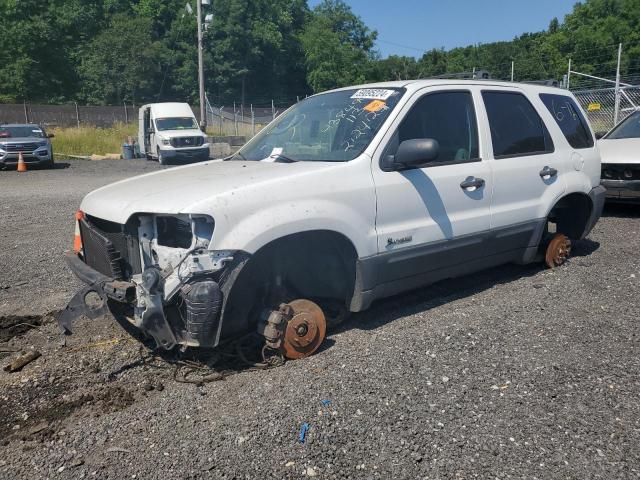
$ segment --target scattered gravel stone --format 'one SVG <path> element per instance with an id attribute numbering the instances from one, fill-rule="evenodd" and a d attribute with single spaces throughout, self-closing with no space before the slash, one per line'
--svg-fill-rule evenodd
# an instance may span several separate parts
<path id="1" fill-rule="evenodd" d="M 610 207 L 587 240 L 575 242 L 572 259 L 567 265 L 550 272 L 538 265 L 502 267 L 433 285 L 377 303 L 369 311 L 355 315 L 330 333 L 327 344 L 314 356 L 265 371 L 239 370 L 220 382 L 199 386 L 175 383 L 171 366 L 159 361 L 125 369 L 140 359 L 141 349 L 112 318 L 79 321 L 63 349 L 58 327 L 47 314 L 61 308 L 80 285 L 65 267 L 61 254 L 71 246 L 74 212 L 84 193 L 110 181 L 159 168 L 155 162 L 137 161 L 70 162 L 67 169 L 29 171 L 26 176 L 0 171 L 0 258 L 2 285 L 14 285 L 29 276 L 29 287 L 0 289 L 0 315 L 33 315 L 43 320 L 38 328 L 0 337 L 0 346 L 20 350 L 38 349 L 43 356 L 15 375 L 0 371 L 0 479 L 117 478 L 311 478 L 500 478 L 640 478 L 640 404 L 638 311 L 640 306 L 640 210 L 636 207 Z M 303 445 L 297 439 L 303 422 L 313 425 Z M 100 348 L 87 346 L 116 339 L 123 340 Z M 153 385 L 153 394 L 141 386 Z M 330 407 L 320 404 L 330 397 Z"/>

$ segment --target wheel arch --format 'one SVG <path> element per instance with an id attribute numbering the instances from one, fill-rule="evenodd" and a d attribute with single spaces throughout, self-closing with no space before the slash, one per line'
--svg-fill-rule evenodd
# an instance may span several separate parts
<path id="1" fill-rule="evenodd" d="M 358 255 L 355 245 L 346 235 L 335 230 L 319 229 L 293 233 L 278 237 L 263 245 L 250 256 L 229 288 L 222 315 L 221 338 L 226 338 L 250 329 L 252 321 L 257 320 L 258 312 L 264 307 L 278 307 L 272 304 L 285 298 L 330 299 L 343 302 L 347 307 L 356 292 L 356 275 Z"/>
<path id="2" fill-rule="evenodd" d="M 556 224 L 556 232 L 563 233 L 573 240 L 578 240 L 583 238 L 588 226 L 590 217 L 594 207 L 592 199 L 587 193 L 578 191 L 568 193 L 558 199 L 550 210 L 547 216 L 548 220 Z"/>

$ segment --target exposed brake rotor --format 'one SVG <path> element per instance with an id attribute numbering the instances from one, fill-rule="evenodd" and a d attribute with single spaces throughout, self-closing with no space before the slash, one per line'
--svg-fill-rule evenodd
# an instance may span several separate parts
<path id="1" fill-rule="evenodd" d="M 567 236 L 563 234 L 558 233 L 553 236 L 546 249 L 545 260 L 546 265 L 550 268 L 554 268 L 563 264 L 564 264 L 571 252 L 571 242 Z"/>
<path id="2" fill-rule="evenodd" d="M 281 348 L 285 357 L 289 359 L 297 359 L 306 357 L 314 353 L 324 341 L 326 334 L 326 320 L 323 311 L 318 305 L 311 301 L 303 299 L 299 299 L 291 302 L 287 305 L 291 308 L 291 316 L 285 328 L 283 340 Z"/>

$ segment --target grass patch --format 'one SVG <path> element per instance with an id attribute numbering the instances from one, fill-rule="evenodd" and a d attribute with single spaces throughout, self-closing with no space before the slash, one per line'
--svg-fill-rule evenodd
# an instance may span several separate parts
<path id="1" fill-rule="evenodd" d="M 101 128 L 90 126 L 55 128 L 49 131 L 55 135 L 52 141 L 54 153 L 60 155 L 68 155 L 89 156 L 93 154 L 104 155 L 111 153 L 121 153 L 122 145 L 130 135 L 137 141 L 138 132 L 137 123 L 125 124 L 119 123 L 109 128 Z M 245 135 L 248 139 L 252 137 L 252 130 L 250 125 L 238 124 L 238 135 Z M 233 122 L 226 122 L 223 129 L 222 135 L 235 135 L 235 127 Z M 207 135 L 221 135 L 219 124 L 207 128 Z M 257 123 L 255 129 L 256 133 L 265 126 Z"/>
<path id="2" fill-rule="evenodd" d="M 137 139 L 137 123 L 129 124 L 120 123 L 108 128 L 101 128 L 89 126 L 85 126 L 68 128 L 56 128 L 50 131 L 56 136 L 52 139 L 54 154 L 88 156 L 93 154 L 102 155 L 110 153 L 120 153 L 122 149 L 122 144 L 126 142 L 127 137 L 131 136 Z"/>

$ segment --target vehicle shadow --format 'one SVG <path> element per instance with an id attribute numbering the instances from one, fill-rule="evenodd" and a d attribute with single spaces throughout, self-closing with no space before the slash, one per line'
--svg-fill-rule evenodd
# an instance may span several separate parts
<path id="1" fill-rule="evenodd" d="M 56 161 L 50 168 L 49 166 L 33 165 L 27 164 L 27 170 L 55 170 L 66 169 L 70 167 L 70 164 L 65 162 L 60 162 Z M 11 171 L 15 172 L 17 169 L 17 167 L 13 165 L 9 167 L 0 168 L 0 171 Z"/>
<path id="2" fill-rule="evenodd" d="M 524 278 L 533 277 L 543 272 L 547 267 L 541 262 L 525 265 L 508 264 L 461 277 L 441 281 L 412 291 L 376 301 L 370 309 L 364 312 L 354 314 L 346 321 L 330 331 L 330 334 L 340 333 L 353 328 L 364 330 L 374 330 L 397 319 L 426 311 L 456 300 L 474 295 L 493 288 L 499 285 L 506 284 Z M 572 255 L 566 268 L 571 268 L 571 263 L 580 262 L 582 258 L 588 257 L 599 248 L 600 244 L 589 239 L 585 239 L 574 243 L 572 251 Z"/>
<path id="3" fill-rule="evenodd" d="M 605 207 L 602 215 L 603 217 L 626 218 L 633 218 L 640 217 L 640 201 L 638 204 L 612 203 L 605 203 Z"/>
<path id="4" fill-rule="evenodd" d="M 65 162 L 57 162 L 57 160 L 51 168 L 52 169 L 65 169 L 70 167 L 70 164 Z"/>
<path id="5" fill-rule="evenodd" d="M 420 169 L 412 169 L 401 173 L 413 186 L 420 197 L 430 218 L 439 226 L 445 238 L 449 239 L 453 238 L 453 228 L 443 201 L 433 181 Z"/>
<path id="6" fill-rule="evenodd" d="M 460 299 L 521 279 L 538 275 L 548 268 L 541 262 L 525 265 L 508 264 L 461 277 L 445 280 L 394 296 L 376 301 L 370 309 L 364 312 L 354 314 L 343 323 L 330 329 L 325 340 L 315 354 L 331 349 L 337 343 L 333 335 L 353 329 L 372 331 L 395 320 L 429 310 Z M 267 368 L 260 357 L 263 339 L 256 334 L 248 334 L 245 339 L 237 339 L 215 348 L 188 349 L 182 352 L 177 349 L 166 351 L 155 346 L 152 339 L 143 337 L 122 315 L 117 314 L 112 317 L 129 334 L 148 348 L 148 357 L 139 359 L 110 374 L 111 381 L 128 369 L 151 364 L 153 358 L 162 364 L 157 367 L 174 369 L 174 378 L 181 383 L 191 383 L 200 386 L 208 382 L 222 380 L 228 376 L 247 371 Z M 599 249 L 600 243 L 587 239 L 574 243 L 571 257 L 567 266 L 562 268 L 571 268 L 573 262 L 579 263 Z"/>

